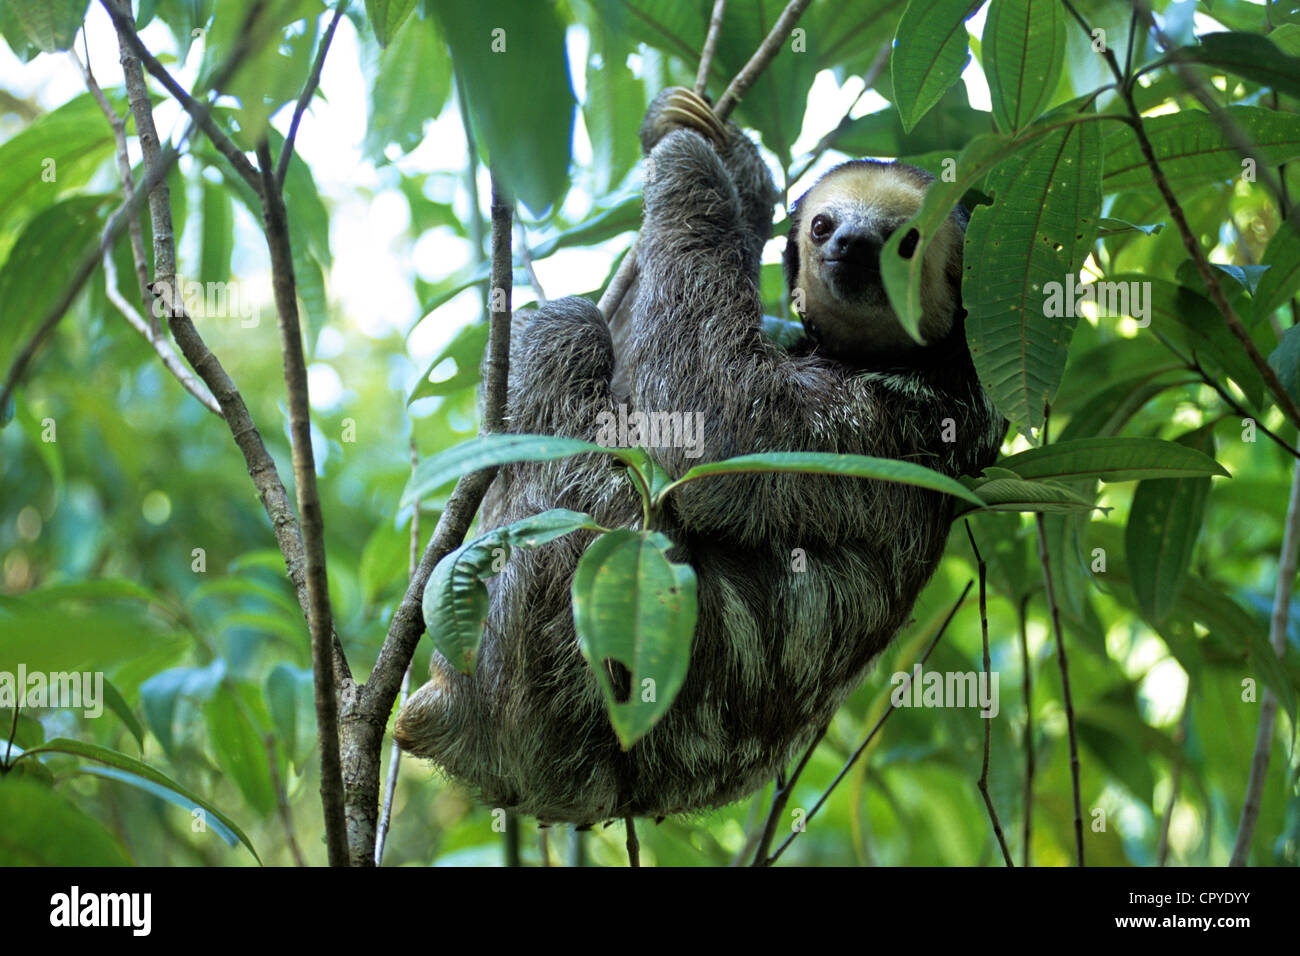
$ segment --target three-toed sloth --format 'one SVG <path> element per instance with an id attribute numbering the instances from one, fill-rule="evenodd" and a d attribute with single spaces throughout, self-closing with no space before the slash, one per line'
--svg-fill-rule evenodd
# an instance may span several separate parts
<path id="1" fill-rule="evenodd" d="M 955 499 L 911 485 L 813 474 L 750 473 L 693 481 L 672 492 L 658 527 L 674 542 L 672 560 L 690 562 L 698 578 L 698 615 L 686 680 L 661 721 L 626 752 L 619 746 L 595 674 L 579 650 L 569 594 L 574 570 L 592 535 L 578 532 L 534 550 L 514 549 L 503 571 L 488 581 L 490 607 L 476 671 L 464 676 L 435 652 L 430 680 L 403 706 L 395 725 L 398 744 L 475 787 L 485 802 L 551 822 L 588 824 L 626 816 L 659 816 L 719 807 L 754 792 L 811 742 L 909 617 L 915 599 L 940 562 Z M 507 430 L 594 440 L 599 424 L 623 402 L 643 413 L 703 414 L 702 457 L 676 446 L 647 449 L 673 479 L 699 463 L 755 452 L 802 451 L 872 455 L 920 463 L 952 476 L 978 473 L 995 459 L 1006 424 L 979 383 L 966 345 L 960 291 L 965 213 L 954 211 L 925 253 L 921 346 L 902 329 L 881 285 L 880 252 L 889 235 L 918 209 L 931 177 L 905 164 L 853 161 L 823 176 L 793 208 L 785 258 L 786 279 L 802 300 L 808 345 L 784 351 L 763 337 L 757 275 L 778 192 L 753 143 L 733 125 L 722 127 L 689 91 L 669 90 L 652 104 L 640 134 L 649 158 L 638 259 L 641 272 L 615 337 L 599 311 L 583 298 L 565 298 L 513 317 Z M 556 507 L 588 512 L 606 527 L 638 527 L 641 503 L 625 471 L 609 456 L 593 454 L 558 461 L 502 467 L 483 506 L 485 530 Z"/>

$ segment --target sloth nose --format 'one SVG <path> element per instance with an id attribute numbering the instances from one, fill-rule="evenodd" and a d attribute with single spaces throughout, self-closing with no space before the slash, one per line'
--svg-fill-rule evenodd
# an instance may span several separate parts
<path id="1" fill-rule="evenodd" d="M 848 261 L 858 265 L 878 269 L 881 248 L 882 244 L 875 235 L 858 228 L 842 225 L 834 233 L 826 245 L 827 255 L 831 258 Z"/>

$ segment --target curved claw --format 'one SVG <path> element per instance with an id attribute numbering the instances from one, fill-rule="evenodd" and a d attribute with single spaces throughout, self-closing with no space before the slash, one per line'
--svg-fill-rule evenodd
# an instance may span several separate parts
<path id="1" fill-rule="evenodd" d="M 726 132 L 722 123 L 718 120 L 708 103 L 690 89 L 685 87 L 675 87 L 668 90 L 669 96 L 663 107 L 661 115 L 663 120 L 697 131 L 711 140 L 716 147 L 722 147 L 726 142 Z"/>

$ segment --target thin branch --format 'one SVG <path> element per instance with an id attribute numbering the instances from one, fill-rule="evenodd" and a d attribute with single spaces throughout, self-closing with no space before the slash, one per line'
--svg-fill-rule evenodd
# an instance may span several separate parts
<path id="1" fill-rule="evenodd" d="M 375 852 L 375 866 L 381 865 L 390 823 L 401 758 L 401 749 L 394 739 L 391 746 L 389 771 L 385 783 L 383 801 L 377 830 Z M 413 501 L 408 562 L 408 581 L 416 572 L 420 560 L 419 535 L 421 502 L 418 497 Z M 411 666 L 408 665 L 402 681 L 399 697 L 399 707 L 404 704 L 408 695 L 411 676 Z M 411 472 L 415 471 L 419 458 L 415 440 L 413 434 L 409 445 Z"/>
<path id="2" fill-rule="evenodd" d="M 348 0 L 339 0 L 335 8 L 334 14 L 319 47 L 310 75 L 304 86 L 296 105 L 288 133 L 283 144 L 275 172 L 275 178 L 278 188 L 283 189 L 300 122 L 319 85 L 325 59 L 338 24 L 348 4 Z"/>
<path id="3" fill-rule="evenodd" d="M 348 858 L 338 723 L 338 692 L 331 661 L 332 616 L 328 588 L 323 518 L 311 438 L 310 404 L 287 217 L 282 191 L 276 183 L 269 144 L 264 138 L 256 151 L 263 178 L 263 214 L 281 342 L 289 415 L 294 479 L 306 569 L 317 726 L 321 757 L 321 794 L 329 865 L 346 867 Z"/>
<path id="4" fill-rule="evenodd" d="M 888 64 L 893 46 L 892 37 L 881 44 L 876 56 L 863 76 L 863 87 L 843 115 L 836 127 L 819 140 L 797 172 L 789 177 L 788 184 L 797 183 L 821 158 L 833 145 L 835 141 L 848 127 L 852 122 L 851 114 L 866 93 L 870 91 L 884 68 Z"/>
<path id="5" fill-rule="evenodd" d="M 713 112 L 724 123 L 761 74 L 775 57 L 791 34 L 799 18 L 811 4 L 812 0 L 791 0 L 778 18 L 758 49 L 726 89 Z"/>
<path id="6" fill-rule="evenodd" d="M 1260 718 L 1236 840 L 1230 860 L 1230 866 L 1243 866 L 1247 864 L 1255 827 L 1262 803 L 1262 795 L 1269 764 L 1278 700 L 1271 688 L 1265 687 L 1261 697 Z M 1287 628 L 1292 590 L 1297 568 L 1297 556 L 1300 551 L 1300 463 L 1294 469 L 1282 545 L 1278 562 L 1278 574 L 1270 625 L 1270 642 L 1280 661 L 1285 656 Z"/>
<path id="7" fill-rule="evenodd" d="M 222 416 L 222 409 L 208 389 L 181 360 L 164 337 L 156 332 L 135 308 L 123 298 L 117 288 L 117 278 L 116 267 L 110 250 L 106 245 L 102 260 L 105 276 L 105 292 L 109 300 L 154 350 L 173 377 L 208 410 L 218 416 Z"/>
<path id="8" fill-rule="evenodd" d="M 828 723 L 816 734 L 793 771 L 788 776 L 783 772 L 776 777 L 773 795 L 773 801 L 753 855 L 751 866 L 765 865 L 778 820 L 782 814 L 795 785 L 817 747 L 829 729 Z"/>
<path id="9" fill-rule="evenodd" d="M 1241 417 L 1253 420 L 1257 429 L 1263 433 L 1279 447 L 1298 460 L 1300 460 L 1300 450 L 1287 443 L 1282 437 L 1271 430 L 1260 421 L 1257 416 L 1246 409 L 1219 383 L 1212 378 L 1201 365 L 1198 357 L 1193 354 L 1188 363 L 1189 369 L 1197 373 L 1203 383 L 1212 388 L 1228 406 Z"/>
<path id="10" fill-rule="evenodd" d="M 720 122 L 724 123 L 739 101 L 774 58 L 792 31 L 799 17 L 810 4 L 812 0 L 791 0 L 758 49 L 727 88 L 714 111 Z M 637 254 L 638 242 L 635 238 L 598 303 L 598 307 L 608 322 L 618 311 L 637 274 Z M 704 53 L 708 53 L 707 42 Z"/>
<path id="11" fill-rule="evenodd" d="M 136 31 L 129 3 L 119 6 L 124 0 L 100 0 L 112 20 L 121 41 L 125 42 L 151 75 L 155 77 L 193 119 L 219 152 L 229 161 L 236 172 L 256 193 L 261 194 L 262 186 L 257 171 L 236 144 L 217 126 L 211 115 L 211 107 L 206 107 L 185 91 L 143 44 Z M 249 15 L 249 22 L 259 16 L 265 0 L 259 0 Z"/>
<path id="12" fill-rule="evenodd" d="M 1076 848 L 1076 866 L 1085 866 L 1083 821 L 1082 819 L 1078 748 L 1075 719 L 1068 670 L 1068 663 L 1058 605 L 1056 600 L 1047 545 L 1046 524 L 1044 516 L 1041 512 L 1035 515 L 1037 525 L 1040 563 L 1042 567 L 1046 597 L 1056 642 L 1058 662 L 1061 676 L 1068 734 L 1073 800 L 1074 824 Z"/>
<path id="13" fill-rule="evenodd" d="M 715 0 L 708 30 L 699 63 L 694 90 L 697 95 L 703 97 L 707 89 L 708 80 L 719 39 L 725 13 L 727 0 Z"/>
<path id="14" fill-rule="evenodd" d="M 898 709 L 891 699 L 890 705 L 877 721 L 860 745 L 854 752 L 822 795 L 804 818 L 805 826 L 825 803 L 835 789 L 870 745 L 893 712 Z M 936 634 L 921 657 L 919 663 L 924 665 L 942 637 L 973 586 L 973 581 L 968 581 L 962 592 L 947 614 Z M 762 865 L 769 865 L 775 863 L 799 834 L 805 830 L 801 829 L 792 833 Z M 900 691 L 905 692 L 910 689 L 913 675 L 909 673 L 904 684 L 900 686 Z"/>
<path id="15" fill-rule="evenodd" d="M 272 788 L 276 795 L 277 809 L 284 829 L 289 850 L 296 866 L 303 867 L 307 866 L 296 839 L 292 816 L 284 786 L 279 772 L 274 735 L 268 733 L 264 737 L 264 746 L 266 751 Z"/>
<path id="16" fill-rule="evenodd" d="M 1018 608 L 1019 639 L 1022 661 L 1022 690 L 1026 712 L 1026 720 L 1024 738 L 1025 762 L 1024 802 L 1022 832 L 1022 865 L 1028 868 L 1031 864 L 1031 847 L 1033 796 L 1033 785 L 1035 773 L 1032 691 L 1032 663 L 1028 647 L 1027 614 L 1028 594 L 1020 602 Z"/>
<path id="17" fill-rule="evenodd" d="M 526 232 L 521 224 L 517 224 L 516 229 L 518 253 L 518 257 L 522 267 L 529 277 L 529 283 L 540 305 L 545 305 L 548 299 L 535 270 L 531 251 L 528 247 Z"/>
<path id="18" fill-rule="evenodd" d="M 351 833 L 354 860 L 368 846 L 365 856 L 373 855 L 374 837 L 374 815 L 378 800 L 379 769 L 378 758 L 383 736 L 402 679 L 425 627 L 421 609 L 424 587 L 439 560 L 462 543 L 497 469 L 491 468 L 462 477 L 453 490 L 407 590 L 394 614 L 369 679 L 365 684 L 347 738 L 349 774 L 355 779 L 355 793 L 348 794 L 355 832 Z M 490 286 L 493 291 L 488 347 L 484 359 L 485 398 L 484 431 L 500 431 L 504 428 L 507 391 L 512 282 L 511 257 L 511 203 L 497 178 L 493 175 L 492 258 Z"/>
<path id="19" fill-rule="evenodd" d="M 997 841 L 1007 867 L 1014 867 L 997 812 L 992 801 L 988 786 L 988 779 L 991 751 L 991 717 L 980 714 L 985 727 L 982 772 L 977 784 L 987 808 Z M 979 605 L 983 653 L 983 669 L 986 688 L 991 687 L 991 663 L 989 645 L 987 607 L 987 566 L 979 550 L 968 520 L 964 524 L 977 563 L 979 582 Z"/>

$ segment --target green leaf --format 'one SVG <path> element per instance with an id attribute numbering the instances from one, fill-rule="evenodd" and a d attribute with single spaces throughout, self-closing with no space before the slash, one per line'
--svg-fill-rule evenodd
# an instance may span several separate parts
<path id="1" fill-rule="evenodd" d="M 1113 731 L 1092 721 L 1082 714 L 1077 723 L 1077 729 L 1081 740 L 1101 761 L 1109 772 L 1122 782 L 1138 799 L 1150 806 L 1154 789 L 1154 778 L 1149 757 L 1131 737 Z"/>
<path id="2" fill-rule="evenodd" d="M 597 194 L 607 193 L 616 187 L 632 169 L 641 157 L 638 129 L 647 101 L 645 78 L 637 77 L 627 63 L 629 53 L 635 49 L 625 36 L 617 33 L 603 20 L 598 20 L 590 29 L 592 47 L 585 66 L 586 80 L 586 99 L 582 105 L 584 121 L 592 147 L 591 171 L 593 178 L 592 186 Z"/>
<path id="3" fill-rule="evenodd" d="M 0 829 L 0 866 L 60 866 L 64 867 L 129 866 L 132 862 L 121 843 L 107 828 L 76 806 L 66 796 L 30 779 L 7 779 L 0 783 L 0 819 L 5 823 Z"/>
<path id="4" fill-rule="evenodd" d="M 991 172 L 986 185 L 995 198 L 993 206 L 980 206 L 972 213 L 967 232 L 962 299 L 967 312 L 967 336 L 976 369 L 999 410 L 1023 428 L 1036 429 L 1042 425 L 1044 405 L 1056 396 L 1077 318 L 1074 308 L 1051 310 L 1051 289 L 1060 288 L 1079 270 L 1093 242 L 1100 208 L 1100 131 L 1097 123 L 1078 123 L 1050 133 L 1006 160 Z"/>
<path id="5" fill-rule="evenodd" d="M 1198 110 L 1184 110 L 1174 113 L 1144 118 L 1143 122 L 1157 159 L 1174 192 L 1188 192 L 1210 181 L 1241 178 L 1245 168 L 1240 154 L 1218 119 Z M 1252 106 L 1230 106 L 1221 110 L 1223 117 L 1237 126 L 1254 146 L 1262 162 L 1274 166 L 1300 155 L 1300 116 Z M 1152 176 L 1133 132 L 1126 126 L 1114 124 L 1117 128 L 1106 138 L 1103 188 L 1107 193 L 1130 189 L 1151 188 Z"/>
<path id="6" fill-rule="evenodd" d="M 415 6 L 415 0 L 366 0 L 366 14 L 374 30 L 376 38 L 381 46 L 387 46 L 393 37 L 397 35 L 402 25 Z"/>
<path id="7" fill-rule="evenodd" d="M 1183 587 L 1203 520 L 1212 478 L 1205 476 L 1170 479 L 1149 479 L 1139 482 L 1135 490 L 1126 527 L 1126 559 L 1134 592 L 1143 614 L 1154 623 L 1161 623 L 1175 607 Z M 1206 429 L 1183 437 L 1179 442 L 1212 456 L 1214 448 L 1212 432 Z"/>
<path id="8" fill-rule="evenodd" d="M 482 155 L 514 195 L 538 218 L 551 206 L 557 206 L 569 187 L 568 173 L 575 106 L 565 45 L 565 25 L 555 7 L 548 3 L 519 3 L 514 0 L 478 0 L 472 4 L 456 0 L 430 0 L 429 4 L 450 47 L 457 80 L 469 103 L 474 134 Z"/>
<path id="9" fill-rule="evenodd" d="M 503 570 L 511 546 L 532 549 L 580 529 L 602 530 L 589 515 L 562 509 L 553 509 L 493 530 L 460 547 L 443 558 L 435 568 L 424 591 L 422 607 L 427 628 L 437 649 L 455 667 L 467 674 L 473 674 L 489 608 L 488 594 L 482 582 Z"/>
<path id="10" fill-rule="evenodd" d="M 103 683 L 104 705 L 121 719 L 135 739 L 142 752 L 144 747 L 144 731 L 142 726 L 132 710 L 119 691 L 106 677 Z"/>
<path id="11" fill-rule="evenodd" d="M 276 665 L 267 676 L 264 688 L 264 696 L 269 714 L 275 729 L 276 737 L 285 752 L 292 759 L 296 751 L 298 701 L 299 671 L 287 663 L 281 662 Z"/>
<path id="12" fill-rule="evenodd" d="M 1029 481 L 1016 477 L 995 477 L 973 484 L 973 489 L 984 502 L 987 509 L 997 511 L 1063 513 L 1093 511 L 1095 504 L 1065 485 L 1050 481 Z M 966 508 L 960 508 L 957 516 L 966 513 Z M 986 469 L 986 471 L 1000 471 L 1000 469 Z"/>
<path id="13" fill-rule="evenodd" d="M 262 735 L 254 726 L 249 716 L 230 688 L 221 685 L 207 703 L 205 713 L 210 741 L 220 766 L 232 778 L 246 801 L 259 815 L 266 816 L 275 811 L 276 799 L 271 779 L 269 761 L 271 757 Z"/>
<path id="14" fill-rule="evenodd" d="M 79 767 L 79 772 L 124 783 L 164 800 L 180 808 L 193 817 L 194 805 L 190 800 L 173 790 L 138 775 L 112 767 L 103 767 L 89 765 Z M 229 846 L 234 847 L 239 844 L 239 836 L 218 817 L 210 815 L 204 823 L 217 833 Z"/>
<path id="15" fill-rule="evenodd" d="M 0 355 L 11 356 L 18 352 L 20 342 L 24 341 L 69 285 L 82 255 L 96 245 L 103 226 L 100 211 L 103 201 L 99 196 L 78 196 L 56 204 L 36 215 L 22 232 L 0 271 L 0 302 L 4 303 L 4 321 L 0 323 Z M 41 263 L 41 269 L 33 268 L 33 263 Z"/>
<path id="16" fill-rule="evenodd" d="M 460 444 L 419 462 L 403 493 L 399 507 L 406 507 L 418 498 L 424 498 L 461 476 L 486 468 L 517 461 L 550 461 L 586 452 L 606 452 L 622 457 L 629 452 L 625 449 L 612 449 L 580 440 L 539 435 L 489 434 Z"/>
<path id="17" fill-rule="evenodd" d="M 1257 287 L 1254 291 L 1253 316 L 1255 322 L 1266 317 L 1285 304 L 1300 291 L 1300 234 L 1292 219 L 1281 221 L 1270 241 L 1260 263 L 1269 267 L 1260 279 Z"/>
<path id="18" fill-rule="evenodd" d="M 674 700 L 687 673 L 697 612 L 696 577 L 689 565 L 672 563 L 666 555 L 672 544 L 663 534 L 622 529 L 601 536 L 586 550 L 573 577 L 572 594 L 574 620 L 580 646 L 603 691 L 613 727 L 626 751 L 656 724 Z M 630 671 L 630 695 L 621 701 L 607 663 L 613 659 Z"/>
<path id="19" fill-rule="evenodd" d="M 928 112 L 909 130 L 904 129 L 898 108 L 890 107 L 852 120 L 832 133 L 832 147 L 852 155 L 911 157 L 934 153 L 955 156 L 976 137 L 990 132 L 990 113 L 971 108 L 965 84 L 959 83 L 952 86 Z"/>
<path id="20" fill-rule="evenodd" d="M 1215 475 L 1230 477 L 1228 472 L 1213 459 L 1199 451 L 1174 442 L 1138 437 L 1082 438 L 1031 449 L 1002 459 L 997 464 L 1029 479 L 1052 478 L 1062 480 L 1093 478 L 1108 482 L 1138 480 L 1149 478 L 1176 478 Z"/>
<path id="21" fill-rule="evenodd" d="M 1268 362 L 1278 376 L 1284 388 L 1293 400 L 1300 401 L 1300 325 L 1293 325 L 1285 330 L 1276 349 L 1269 355 Z"/>
<path id="22" fill-rule="evenodd" d="M 231 260 L 234 248 L 234 220 L 233 201 L 228 191 L 205 179 L 202 184 L 202 245 L 200 257 L 200 282 L 226 282 L 231 274 Z"/>
<path id="23" fill-rule="evenodd" d="M 45 53 L 71 49 L 77 33 L 82 26 L 89 4 L 89 0 L 7 0 L 31 40 Z"/>
<path id="24" fill-rule="evenodd" d="M 1213 32 L 1200 37 L 1200 44 L 1179 49 L 1171 57 L 1200 63 L 1252 81 L 1293 97 L 1300 97 L 1300 58 L 1283 53 L 1267 36 L 1249 32 Z"/>
<path id="25" fill-rule="evenodd" d="M 409 153 L 423 141 L 426 123 L 436 119 L 443 109 L 451 92 L 452 67 L 433 21 L 416 17 L 408 20 L 397 33 L 395 40 L 380 56 L 369 92 L 369 116 L 363 151 L 369 159 L 380 161 L 389 143 L 396 143 L 403 153 Z"/>
<path id="26" fill-rule="evenodd" d="M 219 657 L 205 668 L 182 667 L 165 670 L 144 681 L 140 687 L 141 703 L 146 722 L 167 753 L 172 754 L 175 749 L 174 731 L 177 708 L 182 697 L 198 702 L 207 701 L 225 675 L 225 661 Z"/>
<path id="27" fill-rule="evenodd" d="M 28 750 L 21 756 L 25 759 L 44 753 L 61 753 L 92 760 L 135 775 L 174 792 L 187 800 L 189 809 L 200 808 L 227 827 L 260 863 L 260 859 L 249 839 L 231 818 L 207 801 L 201 798 L 166 775 L 141 761 L 99 745 L 65 738 L 55 738 Z"/>
<path id="28" fill-rule="evenodd" d="M 408 405 L 422 398 L 447 395 L 475 387 L 481 379 L 481 363 L 488 337 L 489 325 L 483 322 L 475 322 L 463 327 L 431 362 L 409 397 Z M 446 362 L 451 362 L 454 369 L 450 375 L 433 382 L 430 376 Z"/>
<path id="29" fill-rule="evenodd" d="M 982 37 L 983 66 L 987 77 L 994 116 L 1003 132 L 1014 132 L 1026 126 L 1046 108 L 1057 88 L 1065 61 L 1066 47 L 1066 14 L 1062 5 L 1054 0 L 995 0 L 990 4 Z"/>
<path id="30" fill-rule="evenodd" d="M 981 3 L 968 0 L 910 0 L 897 29 L 892 60 L 892 76 L 895 98 L 905 130 L 911 130 L 924 115 L 959 78 L 969 59 L 969 37 L 964 22 L 977 11 Z"/>
<path id="31" fill-rule="evenodd" d="M 711 476 L 755 472 L 790 472 L 849 476 L 908 484 L 943 492 L 981 506 L 984 502 L 959 482 L 930 468 L 899 460 L 857 455 L 797 452 L 766 452 L 735 457 L 721 461 L 695 466 L 664 488 L 655 503 L 660 503 L 669 491 L 687 482 Z"/>

